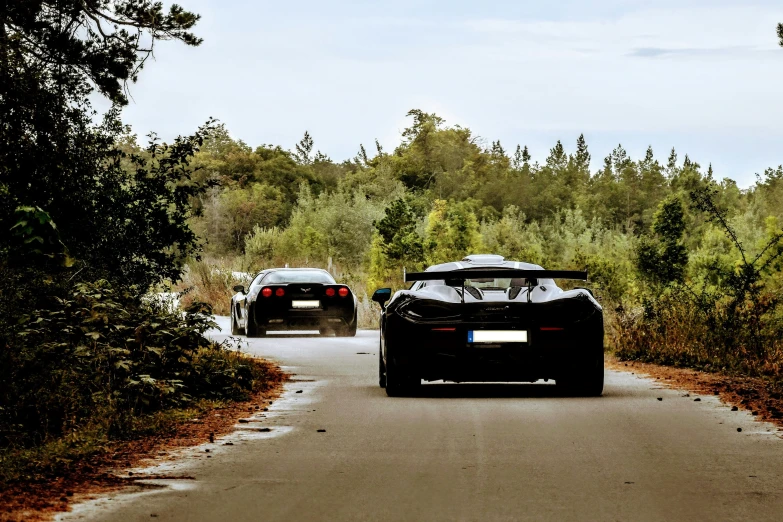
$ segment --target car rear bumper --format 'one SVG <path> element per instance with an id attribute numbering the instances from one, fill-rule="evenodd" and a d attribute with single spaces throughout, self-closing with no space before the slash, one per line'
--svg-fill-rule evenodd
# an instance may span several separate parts
<path id="1" fill-rule="evenodd" d="M 352 310 L 343 309 L 329 310 L 281 310 L 256 313 L 256 323 L 268 331 L 282 330 L 343 328 L 352 324 L 354 320 L 354 314 Z"/>
<path id="2" fill-rule="evenodd" d="M 598 313 L 591 319 L 553 330 L 546 329 L 542 330 L 540 326 L 516 322 L 485 324 L 422 325 L 399 319 L 399 325 L 389 324 L 386 329 L 387 349 L 399 366 L 405 368 L 406 373 L 428 380 L 446 380 L 462 382 L 530 382 L 542 379 L 555 379 L 564 372 L 572 372 L 582 366 L 586 366 L 603 352 L 603 319 Z M 469 343 L 469 330 L 488 330 L 527 331 L 528 342 L 508 343 Z"/>

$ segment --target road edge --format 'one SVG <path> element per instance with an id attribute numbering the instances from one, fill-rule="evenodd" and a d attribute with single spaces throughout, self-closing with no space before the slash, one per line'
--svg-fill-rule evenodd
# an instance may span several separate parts
<path id="1" fill-rule="evenodd" d="M 0 500 L 0 521 L 51 521 L 59 513 L 68 512 L 74 503 L 90 500 L 99 495 L 135 486 L 139 480 L 150 480 L 150 475 L 135 475 L 131 469 L 148 468 L 176 458 L 168 455 L 169 452 L 210 442 L 215 438 L 232 432 L 235 424 L 249 412 L 263 410 L 273 403 L 282 393 L 284 384 L 292 377 L 273 362 L 254 357 L 253 362 L 262 366 L 269 378 L 262 388 L 246 400 L 199 410 L 198 417 L 179 421 L 164 434 L 156 433 L 134 440 L 108 443 L 105 450 L 85 462 L 75 464 L 69 476 L 57 477 L 41 482 L 15 484 L 3 491 Z M 167 476 L 161 478 L 193 479 L 191 476 Z"/>
<path id="2" fill-rule="evenodd" d="M 783 430 L 783 394 L 780 389 L 781 385 L 769 379 L 707 372 L 686 368 L 659 365 L 652 363 L 622 360 L 608 353 L 605 359 L 607 369 L 646 376 L 668 387 L 698 394 L 715 396 L 734 409 L 748 411 L 757 420 L 771 423 Z"/>

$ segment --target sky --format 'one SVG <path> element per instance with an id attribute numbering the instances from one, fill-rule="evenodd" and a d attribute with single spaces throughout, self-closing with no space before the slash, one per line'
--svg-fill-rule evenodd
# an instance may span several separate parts
<path id="1" fill-rule="evenodd" d="M 252 146 L 268 143 L 292 149 L 307 129 L 319 150 L 338 162 L 355 156 L 361 143 L 371 152 L 376 138 L 388 152 L 400 142 L 401 131 L 411 123 L 405 113 L 414 108 L 438 114 L 449 124 L 468 127 L 488 146 L 496 139 L 510 152 L 519 144 L 528 146 L 534 160 L 543 161 L 558 139 L 572 152 L 580 132 L 585 134 L 595 171 L 619 143 L 637 160 L 650 145 L 664 164 L 672 147 L 705 167 L 711 162 L 717 178 L 730 177 L 746 189 L 765 168 L 783 163 L 783 49 L 777 45 L 776 24 L 783 21 L 783 3 L 769 0 L 689 0 L 497 1 L 434 0 L 356 1 L 178 0 L 182 6 L 203 16 L 195 31 L 205 42 L 195 49 L 176 42 L 158 43 L 155 56 L 130 90 L 132 99 L 123 116 L 141 138 L 153 130 L 164 140 L 190 133 L 211 116 L 226 124 L 232 136 Z"/>

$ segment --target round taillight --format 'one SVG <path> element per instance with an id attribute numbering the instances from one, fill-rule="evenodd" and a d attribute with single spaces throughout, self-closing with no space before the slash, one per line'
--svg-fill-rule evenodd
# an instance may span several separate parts
<path id="1" fill-rule="evenodd" d="M 285 292 L 283 288 L 277 288 L 275 292 L 276 297 L 280 297 L 284 296 Z"/>
<path id="2" fill-rule="evenodd" d="M 326 296 L 331 297 L 333 297 L 335 294 L 335 289 L 330 287 L 331 288 L 327 288 L 325 292 Z"/>
<path id="3" fill-rule="evenodd" d="M 263 297 L 270 297 L 272 294 L 272 289 L 267 287 L 262 289 L 261 293 Z"/>
<path id="4" fill-rule="evenodd" d="M 344 297 L 348 296 L 349 292 L 348 288 L 344 287 L 341 287 L 338 292 L 341 297 Z"/>

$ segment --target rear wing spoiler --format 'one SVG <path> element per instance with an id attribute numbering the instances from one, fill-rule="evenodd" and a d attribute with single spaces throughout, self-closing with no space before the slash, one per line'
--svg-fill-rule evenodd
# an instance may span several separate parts
<path id="1" fill-rule="evenodd" d="M 541 279 L 566 279 L 588 281 L 587 271 L 545 270 L 505 269 L 460 269 L 451 271 L 435 271 L 411 273 L 405 273 L 405 282 L 437 280 L 462 280 L 478 278 L 493 278 L 497 277 L 508 278 Z"/>

